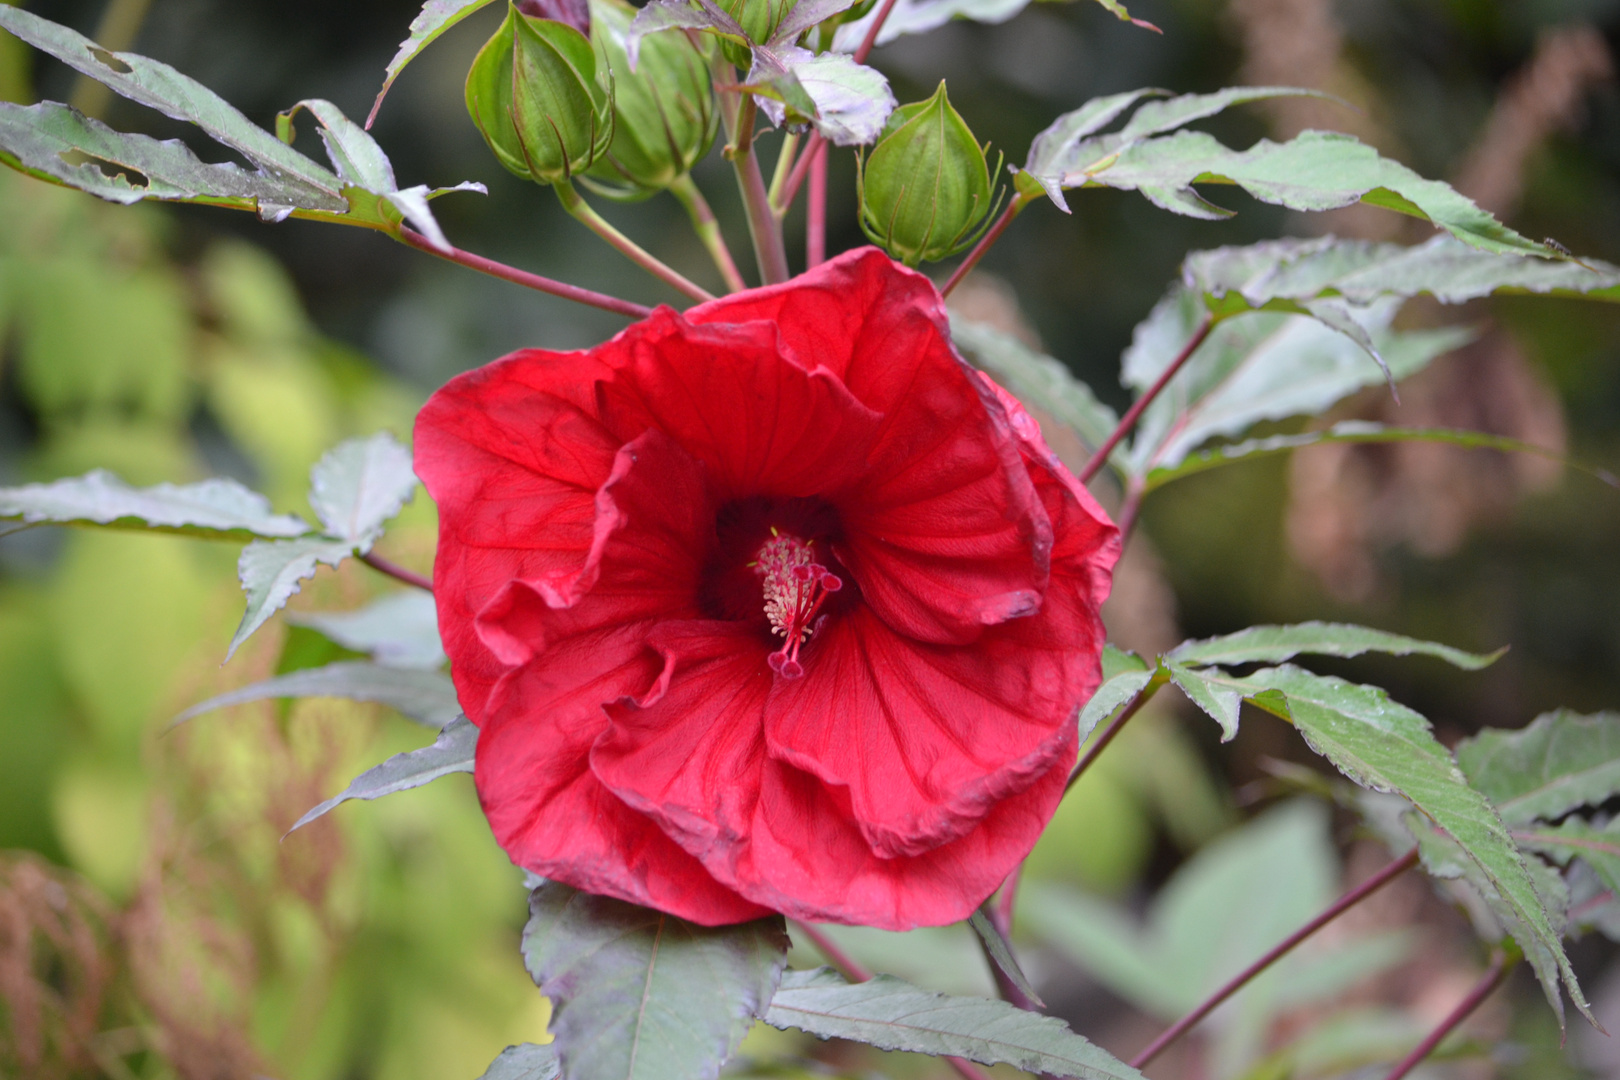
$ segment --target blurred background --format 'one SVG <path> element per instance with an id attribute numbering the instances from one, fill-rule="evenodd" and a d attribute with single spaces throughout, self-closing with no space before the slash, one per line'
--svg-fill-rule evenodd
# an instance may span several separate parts
<path id="1" fill-rule="evenodd" d="M 31 529 L 0 542 L 0 1076 L 472 1080 L 506 1043 L 543 1038 L 547 1012 L 515 954 L 525 910 L 521 878 L 491 841 L 465 776 L 377 803 L 353 804 L 282 842 L 285 828 L 361 768 L 425 741 L 420 730 L 381 709 L 326 700 L 241 707 L 165 732 L 170 717 L 208 693 L 348 655 L 312 631 L 273 624 L 221 667 L 241 603 L 228 544 Z M 106 466 L 136 484 L 232 475 L 300 511 L 310 463 L 338 438 L 387 428 L 407 438 L 414 409 L 444 379 L 521 346 L 586 347 L 616 332 L 623 320 L 468 273 L 366 232 L 194 207 L 115 207 L 0 170 L 0 484 L 45 480 Z M 1477 675 L 1422 660 L 1345 661 L 1326 670 L 1383 686 L 1433 719 L 1447 743 L 1486 725 L 1519 727 L 1545 709 L 1620 707 L 1620 495 L 1544 462 L 1440 447 L 1331 447 L 1206 473 L 1154 494 L 1107 613 L 1113 639 L 1143 652 L 1256 623 L 1338 618 L 1508 656 Z M 1152 85 L 1188 93 L 1248 82 L 1317 86 L 1352 103 L 1278 102 L 1232 111 L 1210 126 L 1237 146 L 1318 126 L 1349 131 L 1427 175 L 1447 179 L 1525 234 L 1620 263 L 1620 0 L 1134 0 L 1160 37 L 1080 1 L 1037 3 L 1003 26 L 958 23 L 875 51 L 901 102 L 924 98 L 941 77 L 975 133 L 1019 161 L 1037 130 L 1090 96 Z M 1029 866 L 1018 941 L 1047 1001 L 1083 1033 L 1126 1057 L 1215 985 L 1224 956 L 1251 958 L 1388 858 L 1333 806 L 1306 750 L 1282 724 L 1251 716 L 1235 743 L 1163 695 L 1073 792 Z M 1148 1071 L 1162 1080 L 1340 1077 L 1396 1056 L 1449 1009 L 1484 966 L 1465 922 L 1412 876 L 1355 911 Z M 1077 192 L 1071 217 L 1041 203 L 1020 218 L 954 298 L 960 309 L 1043 347 L 1118 407 L 1118 355 L 1191 249 L 1321 232 L 1416 242 L 1427 228 L 1361 208 L 1305 219 L 1218 188 L 1212 197 L 1240 213 L 1222 224 L 1170 217 L 1129 192 Z M 1458 309 L 1411 304 L 1412 325 L 1465 322 L 1477 338 L 1403 387 L 1402 406 L 1372 391 L 1334 415 L 1491 430 L 1620 470 L 1620 307 L 1501 297 Z M 363 117 L 418 5 L 405 0 L 33 0 L 30 10 L 194 75 L 264 125 L 299 98 L 324 97 Z M 568 218 L 550 194 L 501 170 L 466 116 L 460 85 L 473 54 L 501 17 L 494 6 L 445 35 L 401 76 L 374 128 L 404 184 L 484 181 L 490 195 L 450 195 L 434 207 L 454 243 L 515 265 L 649 303 L 678 300 Z M 1429 1077 L 1620 1077 L 1620 1048 L 1576 1022 L 1565 1044 L 1527 974 L 1484 1009 Z M 956 928 L 900 937 L 849 930 L 839 939 L 867 962 L 945 991 L 990 992 L 972 941 Z M 190 129 L 79 83 L 72 72 L 0 36 L 0 98 L 69 100 L 119 128 L 178 138 Z M 761 1075 L 925 1075 L 933 1063 L 757 1031 L 742 1067 Z M 671 197 L 600 209 L 640 242 L 712 289 L 720 284 Z M 293 608 L 356 608 L 392 586 L 353 563 L 307 583 Z M 1605 942 L 1583 940 L 1573 957 L 1611 1031 L 1620 1030 L 1620 970 Z M 434 513 L 422 495 L 383 541 L 388 557 L 424 571 L 431 563 Z M 829 249 L 858 245 L 851 153 L 832 156 Z M 695 173 L 751 278 L 730 169 L 714 155 Z"/>

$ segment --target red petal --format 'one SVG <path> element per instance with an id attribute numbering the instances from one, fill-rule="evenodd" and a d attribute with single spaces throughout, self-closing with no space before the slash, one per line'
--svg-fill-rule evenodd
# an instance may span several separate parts
<path id="1" fill-rule="evenodd" d="M 651 426 L 660 427 L 705 465 L 722 499 L 744 496 L 810 497 L 845 486 L 866 467 L 868 452 L 877 435 L 880 416 L 856 400 L 835 376 L 824 370 L 806 370 L 784 359 L 774 328 L 765 324 L 695 326 L 662 308 L 624 340 L 629 352 L 615 379 L 601 388 L 604 420 L 628 438 Z"/>
<path id="2" fill-rule="evenodd" d="M 1075 611 L 1065 604 L 989 630 L 971 646 L 943 646 L 917 642 L 895 633 L 867 610 L 858 608 L 829 623 L 802 650 L 803 678 L 778 681 L 766 709 L 765 733 L 772 755 L 847 793 L 850 813 L 874 853 L 881 857 L 921 854 L 968 833 L 1001 801 L 1023 790 L 1049 770 L 1071 736 L 1077 707 L 1098 685 L 1097 653 L 1102 635 L 1094 611 Z"/>
<path id="3" fill-rule="evenodd" d="M 623 701 L 607 707 L 611 723 L 592 751 L 591 763 L 597 777 L 627 803 L 654 820 L 687 850 L 706 862 L 729 863 L 739 845 L 746 845 L 765 759 L 762 717 L 773 678 L 765 658 L 770 647 L 756 631 L 730 622 L 663 623 L 648 642 L 665 657 L 659 684 L 640 702 Z"/>
<path id="4" fill-rule="evenodd" d="M 1030 613 L 1039 607 L 1052 535 L 1021 461 L 1002 408 L 951 348 L 944 304 L 926 277 L 900 267 L 874 248 L 865 248 L 843 254 L 791 282 L 700 305 L 685 314 L 690 321 L 712 324 L 761 320 L 775 325 L 790 355 L 806 368 L 823 367 L 840 378 L 858 401 L 884 415 L 879 438 L 858 481 L 835 497 L 847 535 L 838 552 L 870 602 L 898 631 L 923 640 L 960 643 L 972 640 L 988 625 Z"/>
<path id="5" fill-rule="evenodd" d="M 1072 734 L 1060 748 L 1052 767 L 1026 790 L 999 803 L 974 830 L 955 841 L 914 857 L 881 858 L 872 854 L 860 830 L 847 818 L 834 794 L 815 779 L 780 762 L 768 763 L 748 849 L 733 869 L 705 862 L 716 877 L 755 901 L 797 919 L 866 925 L 895 931 L 954 923 L 969 917 L 1032 849 L 1062 796 L 1077 749 Z"/>
<path id="6" fill-rule="evenodd" d="M 591 892 L 649 906 L 704 924 L 717 925 L 760 917 L 769 912 L 720 884 L 649 819 L 626 806 L 596 779 L 589 766 L 590 748 L 608 724 L 601 702 L 641 691 L 658 676 L 658 656 L 643 646 L 645 627 L 621 627 L 607 634 L 578 636 L 549 646 L 544 664 L 530 664 L 512 673 L 499 685 L 478 742 L 475 777 L 483 807 L 495 837 L 516 864 L 542 876 Z"/>
<path id="7" fill-rule="evenodd" d="M 482 723 L 485 699 L 504 668 L 474 634 L 474 617 L 514 578 L 539 578 L 579 568 L 593 541 L 597 490 L 608 476 L 621 441 L 599 425 L 579 399 L 579 388 L 608 370 L 587 356 L 530 350 L 458 377 L 432 396 L 418 416 L 415 429 L 415 468 L 440 509 L 441 535 L 433 576 L 441 633 L 451 660 L 463 708 L 474 723 Z"/>

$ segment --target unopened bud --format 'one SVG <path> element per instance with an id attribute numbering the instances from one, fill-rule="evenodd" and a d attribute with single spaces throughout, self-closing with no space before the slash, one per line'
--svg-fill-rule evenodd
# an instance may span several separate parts
<path id="1" fill-rule="evenodd" d="M 614 134 L 610 148 L 583 179 L 594 188 L 615 198 L 634 199 L 661 191 L 685 174 L 708 153 L 716 133 L 718 117 L 705 51 L 711 39 L 700 49 L 684 32 L 652 33 L 641 40 L 636 71 L 631 70 L 624 40 L 636 10 L 622 0 L 592 0 L 593 38 L 601 67 L 611 72 L 614 89 Z"/>
<path id="2" fill-rule="evenodd" d="M 975 239 L 975 228 L 987 218 L 993 196 L 986 154 L 958 113 L 949 104 L 944 81 L 928 100 L 896 108 L 861 168 L 859 176 L 862 227 L 868 236 L 907 265 L 942 259 L 963 249 Z"/>
<path id="3" fill-rule="evenodd" d="M 526 15 L 513 3 L 500 29 L 480 50 L 467 77 L 466 98 L 470 114 L 497 158 L 507 169 L 546 185 L 568 180 L 589 168 L 603 154 L 612 138 L 612 95 L 598 74 L 597 58 L 586 35 L 566 22 Z M 545 7 L 566 15 L 567 0 L 545 0 Z"/>

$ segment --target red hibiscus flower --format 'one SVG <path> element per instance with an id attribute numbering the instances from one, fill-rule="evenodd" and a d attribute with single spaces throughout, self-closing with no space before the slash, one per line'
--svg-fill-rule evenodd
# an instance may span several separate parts
<path id="1" fill-rule="evenodd" d="M 440 624 L 462 705 L 479 730 L 475 783 L 495 836 L 516 863 L 545 877 L 715 926 L 778 911 L 792 917 L 903 929 L 965 919 L 1029 851 L 1055 808 L 1076 755 L 1076 709 L 1097 687 L 1103 631 L 1098 616 L 1118 549 L 1117 529 L 1045 446 L 1027 413 L 953 352 L 941 298 L 929 282 L 870 248 L 850 252 L 789 283 L 733 295 L 678 314 L 665 308 L 589 352 L 522 351 L 453 380 L 430 399 L 416 423 L 416 465 L 442 516 L 434 583 Z"/>

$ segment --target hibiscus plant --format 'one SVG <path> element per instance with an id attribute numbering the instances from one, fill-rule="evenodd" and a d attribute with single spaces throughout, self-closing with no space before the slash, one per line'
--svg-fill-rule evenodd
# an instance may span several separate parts
<path id="1" fill-rule="evenodd" d="M 1474 915 L 1490 966 L 1441 1027 L 1383 1063 L 1404 1077 L 1524 959 L 1556 1012 L 1591 1013 L 1565 951 L 1566 935 L 1620 926 L 1620 862 L 1601 807 L 1620 793 L 1620 716 L 1559 713 L 1445 748 L 1422 716 L 1375 687 L 1312 671 L 1299 657 L 1426 656 L 1472 671 L 1497 658 L 1359 626 L 1322 622 L 1257 627 L 1141 657 L 1112 646 L 1100 613 L 1123 542 L 1154 492 L 1191 474 L 1319 443 L 1426 441 L 1530 454 L 1544 450 L 1476 432 L 1348 422 L 1259 437 L 1256 425 L 1320 413 L 1360 389 L 1397 384 L 1463 340 L 1458 331 L 1398 329 L 1395 313 L 1419 293 L 1448 305 L 1502 291 L 1620 300 L 1620 269 L 1521 236 L 1444 183 L 1424 178 L 1348 135 L 1313 131 L 1236 150 L 1191 125 L 1238 105 L 1307 91 L 1254 86 L 1181 96 L 1151 88 L 1094 99 L 1053 120 L 1015 166 L 992 162 L 945 92 L 901 106 L 867 58 L 874 46 L 960 18 L 1009 16 L 960 0 L 559 0 L 513 0 L 466 77 L 467 111 L 501 164 L 555 193 L 571 215 L 682 298 L 656 310 L 460 250 L 434 219 L 432 200 L 479 185 L 401 187 L 379 143 L 328 101 L 299 101 L 268 132 L 180 71 L 1 4 L 0 27 L 124 97 L 195 125 L 247 163 L 208 164 L 183 143 L 117 131 L 65 104 L 0 105 L 0 160 L 25 174 L 111 200 L 192 202 L 368 228 L 461 266 L 624 316 L 623 332 L 587 351 L 523 350 L 450 380 L 420 410 L 409 450 L 386 433 L 337 445 L 312 470 L 309 521 L 231 480 L 137 488 L 107 472 L 0 490 L 0 520 L 159 532 L 238 542 L 246 607 L 227 659 L 323 566 L 356 558 L 406 586 L 366 612 L 299 617 L 362 658 L 286 673 L 201 702 L 181 718 L 256 699 L 327 695 L 384 703 L 438 732 L 432 745 L 385 760 L 295 822 L 470 771 L 495 841 L 531 879 L 521 961 L 552 1006 L 551 1041 L 507 1048 L 488 1080 L 715 1078 L 755 1023 L 940 1057 L 969 1079 L 1000 1063 L 1046 1076 L 1124 1080 L 1316 930 L 1403 872 L 1419 867 Z M 1233 739 L 1240 725 L 1278 717 L 1347 780 L 1334 794 L 1391 848 L 1392 862 L 1269 951 L 1245 957 L 1127 1064 L 1049 1014 L 1010 944 L 1021 866 L 1071 787 L 1153 697 L 1172 686 Z M 1224 184 L 1297 212 L 1364 204 L 1432 224 L 1434 236 L 1414 246 L 1316 237 L 1189 253 L 1181 277 L 1137 329 L 1122 371 L 1135 403 L 1118 416 L 1062 365 L 1001 330 L 948 314 L 945 301 L 1017 215 L 1062 212 L 1083 188 L 1134 190 L 1167 212 L 1214 220 L 1228 215 L 1199 189 Z M 862 967 L 827 925 L 910 930 L 966 922 L 977 935 L 1001 999 L 946 995 Z M 681 202 L 727 293 L 716 297 L 608 223 L 591 200 L 646 198 L 667 190 Z M 722 136 L 747 215 L 757 287 L 750 287 L 690 171 Z M 420 481 L 437 505 L 439 533 L 431 580 L 372 550 Z M 861 225 L 875 246 L 825 251 L 826 164 L 831 152 L 857 155 Z M 388 69 L 377 103 L 420 50 L 492 0 L 428 0 Z M 782 221 L 804 197 L 807 266 L 790 267 Z M 328 164 L 292 146 L 304 113 L 319 129 Z M 1073 473 L 1050 448 L 1060 438 L 1085 448 Z M 790 936 L 797 945 L 829 966 L 788 968 Z M 937 285 L 918 265 L 960 257 Z M 756 148 L 779 139 L 769 180 Z"/>

